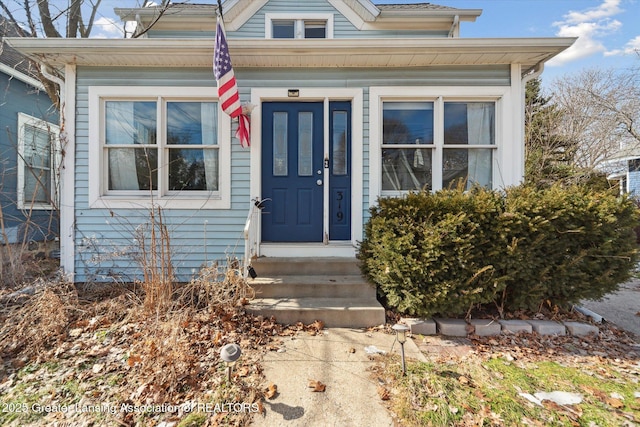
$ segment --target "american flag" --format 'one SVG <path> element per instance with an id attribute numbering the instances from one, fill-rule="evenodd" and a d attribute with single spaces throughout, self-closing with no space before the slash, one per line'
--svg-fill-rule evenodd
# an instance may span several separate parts
<path id="1" fill-rule="evenodd" d="M 239 124 L 236 135 L 243 147 L 247 147 L 250 145 L 249 124 L 249 119 L 247 115 L 242 114 L 242 107 L 240 103 L 239 94 L 230 56 L 224 28 L 222 18 L 218 17 L 217 21 L 215 50 L 214 54 L 213 67 L 214 74 L 217 81 L 219 101 L 221 102 L 222 110 L 232 118 L 238 118 Z"/>

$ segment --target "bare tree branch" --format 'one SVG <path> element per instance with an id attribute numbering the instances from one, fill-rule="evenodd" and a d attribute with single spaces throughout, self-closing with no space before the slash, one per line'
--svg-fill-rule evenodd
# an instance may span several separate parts
<path id="1" fill-rule="evenodd" d="M 60 38 L 62 37 L 56 28 L 49 9 L 49 0 L 42 0 L 37 2 L 38 9 L 40 17 L 40 21 L 42 25 L 44 33 L 47 37 L 56 38 Z"/>

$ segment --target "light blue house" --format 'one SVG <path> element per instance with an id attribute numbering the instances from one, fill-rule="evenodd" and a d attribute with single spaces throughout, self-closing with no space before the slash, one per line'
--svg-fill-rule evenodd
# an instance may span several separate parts
<path id="1" fill-rule="evenodd" d="M 524 174 L 524 85 L 542 71 L 544 63 L 570 46 L 574 38 L 460 38 L 460 24 L 476 21 L 482 10 L 457 9 L 430 4 L 376 5 L 368 0 L 227 0 L 223 5 L 226 30 L 241 99 L 251 110 L 251 147 L 245 150 L 233 136 L 238 124 L 221 111 L 212 66 L 217 7 L 209 5 L 176 5 L 139 39 L 10 39 L 9 44 L 64 75 L 63 93 L 67 147 L 63 160 L 61 245 L 63 268 L 77 280 L 131 280 L 140 275 L 135 239 L 154 206 L 161 206 L 171 237 L 173 261 L 180 278 L 186 280 L 205 262 L 227 257 L 354 257 L 370 208 L 378 199 L 425 187 L 435 191 L 462 179 L 495 188 L 519 184 Z M 157 9 L 117 9 L 120 18 L 146 26 L 157 18 Z"/>
<path id="2" fill-rule="evenodd" d="M 57 192 L 57 157 L 58 113 L 28 61 L 13 49 L 0 42 L 0 244 L 27 244 L 31 242 L 54 241 L 58 236 Z M 4 18 L 0 15 L 0 37 L 18 36 L 16 29 Z"/>

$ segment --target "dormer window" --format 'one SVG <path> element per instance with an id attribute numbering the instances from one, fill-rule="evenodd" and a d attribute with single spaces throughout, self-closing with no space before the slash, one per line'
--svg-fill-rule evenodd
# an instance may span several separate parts
<path id="1" fill-rule="evenodd" d="M 265 37 L 276 39 L 318 39 L 333 38 L 333 14 L 265 14 Z"/>

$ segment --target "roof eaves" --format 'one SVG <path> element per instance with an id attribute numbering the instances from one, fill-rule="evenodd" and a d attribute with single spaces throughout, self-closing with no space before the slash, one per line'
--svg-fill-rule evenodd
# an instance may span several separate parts
<path id="1" fill-rule="evenodd" d="M 45 89 L 41 82 L 35 78 L 21 72 L 16 69 L 9 66 L 5 64 L 0 63 L 0 72 L 4 73 L 15 79 L 22 81 L 22 82 L 32 86 L 37 89 L 41 90 Z"/>

